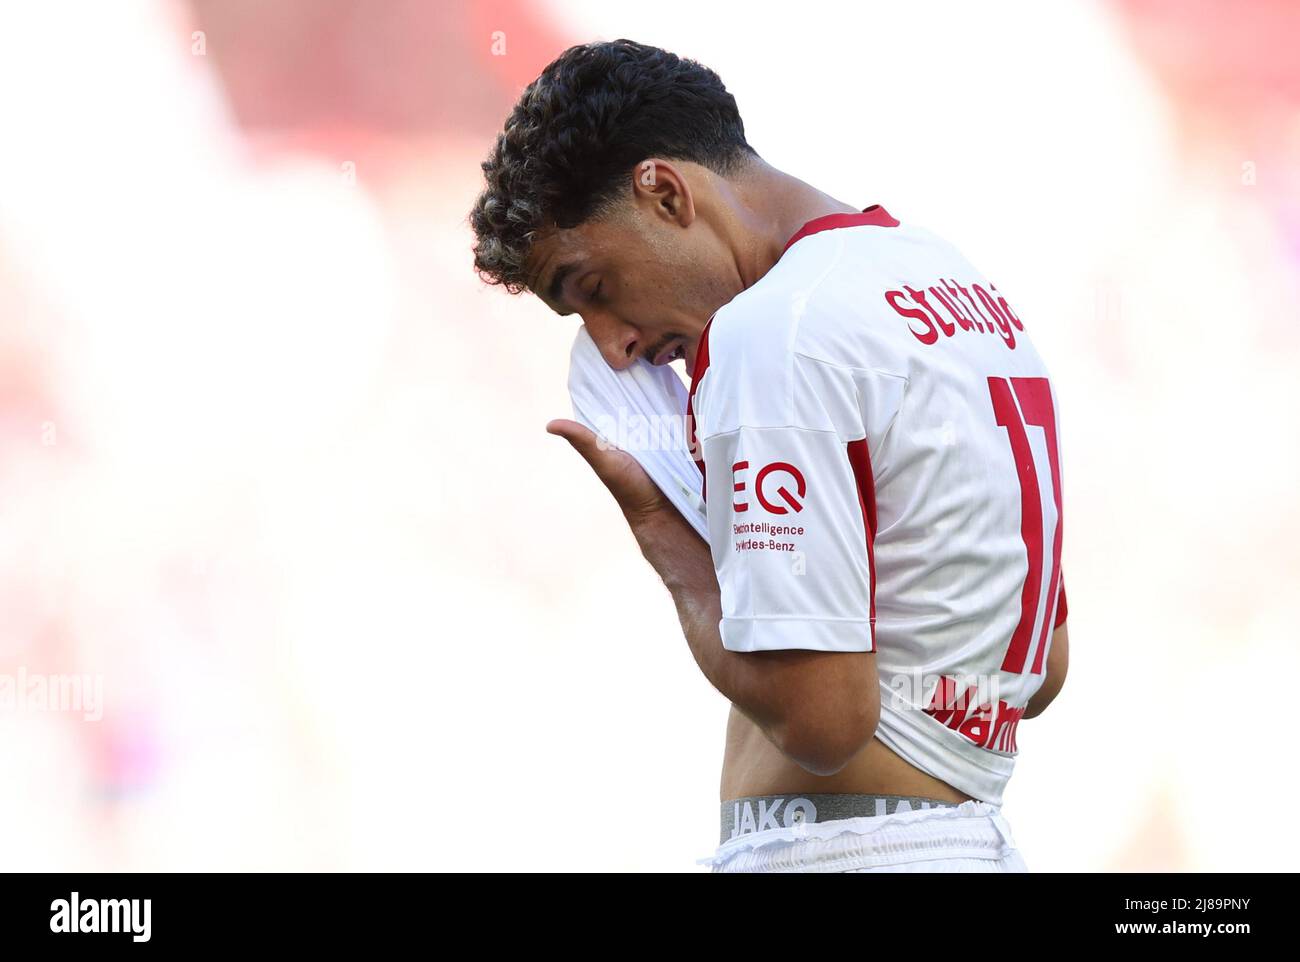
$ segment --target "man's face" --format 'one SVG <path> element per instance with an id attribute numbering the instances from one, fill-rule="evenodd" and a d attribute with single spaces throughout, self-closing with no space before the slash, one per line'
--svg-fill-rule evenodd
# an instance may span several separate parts
<path id="1" fill-rule="evenodd" d="M 553 231 L 535 244 L 529 263 L 534 292 L 560 314 L 577 313 L 609 365 L 618 370 L 628 368 L 638 356 L 658 365 L 683 357 L 692 371 L 700 334 L 714 312 L 744 289 L 733 256 L 714 228 L 696 215 L 690 199 L 649 190 L 621 203 L 614 211 L 573 228 Z"/>

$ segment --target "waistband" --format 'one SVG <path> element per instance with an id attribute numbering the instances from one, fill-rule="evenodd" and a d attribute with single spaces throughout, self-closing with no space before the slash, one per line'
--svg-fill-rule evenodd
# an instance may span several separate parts
<path id="1" fill-rule="evenodd" d="M 897 813 L 936 808 L 955 808 L 957 803 L 916 796 L 834 793 L 820 793 L 803 795 L 769 795 L 744 797 L 721 802 L 720 844 L 742 836 L 772 829 L 789 828 L 798 825 L 854 818 L 886 816 Z"/>

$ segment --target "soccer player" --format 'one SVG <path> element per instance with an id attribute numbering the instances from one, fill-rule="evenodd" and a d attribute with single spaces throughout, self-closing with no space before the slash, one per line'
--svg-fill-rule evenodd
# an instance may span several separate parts
<path id="1" fill-rule="evenodd" d="M 1025 871 L 999 807 L 1015 761 L 1018 722 L 1043 712 L 1065 681 L 1068 645 L 1062 568 L 1061 474 L 1055 394 L 1025 324 L 1002 293 L 950 244 L 876 206 L 859 210 L 769 165 L 749 147 L 735 102 L 714 71 L 660 49 L 621 40 L 569 48 L 524 91 L 483 167 L 487 183 L 471 214 L 479 276 L 514 293 L 530 290 L 562 316 L 577 313 L 611 368 L 684 359 L 692 374 L 689 413 L 702 471 L 710 544 L 701 541 L 629 453 L 608 447 L 577 422 L 558 420 L 547 427 L 575 446 L 616 498 L 647 560 L 670 590 L 687 641 L 705 677 L 732 703 L 723 767 L 721 844 L 709 861 L 715 871 Z"/>

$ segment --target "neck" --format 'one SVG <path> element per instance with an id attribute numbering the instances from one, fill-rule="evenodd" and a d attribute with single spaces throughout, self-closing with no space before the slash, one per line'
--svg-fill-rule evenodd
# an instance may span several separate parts
<path id="1" fill-rule="evenodd" d="M 756 158 L 738 179 L 725 182 L 731 190 L 730 204 L 735 220 L 732 246 L 735 253 L 737 271 L 745 288 L 752 286 L 776 264 L 790 238 L 807 222 L 822 216 L 838 213 L 856 213 L 859 209 L 836 199 Z"/>

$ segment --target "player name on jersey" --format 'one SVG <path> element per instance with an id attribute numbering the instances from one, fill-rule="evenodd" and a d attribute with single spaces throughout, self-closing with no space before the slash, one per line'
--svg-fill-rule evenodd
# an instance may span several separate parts
<path id="1" fill-rule="evenodd" d="M 936 344 L 941 333 L 946 337 L 953 337 L 958 330 L 982 333 L 998 332 L 1008 349 L 1014 350 L 1016 345 L 1015 330 L 1024 331 L 1022 323 L 993 285 L 987 290 L 977 282 L 967 287 L 952 280 L 944 279 L 923 290 L 904 285 L 902 290 L 885 291 L 885 300 L 894 311 L 921 326 L 908 325 L 912 334 L 924 344 Z"/>

